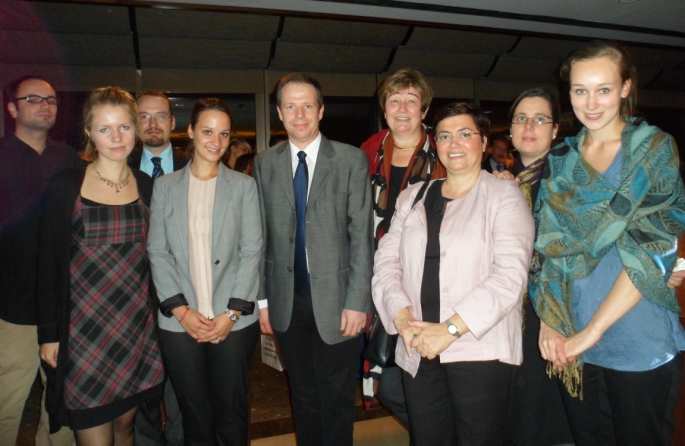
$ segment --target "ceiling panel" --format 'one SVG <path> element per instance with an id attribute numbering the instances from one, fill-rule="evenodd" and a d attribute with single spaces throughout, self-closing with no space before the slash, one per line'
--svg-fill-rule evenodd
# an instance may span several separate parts
<path id="1" fill-rule="evenodd" d="M 495 56 L 474 54 L 464 54 L 449 52 L 427 51 L 428 50 L 401 47 L 397 51 L 389 72 L 404 67 L 412 67 L 416 68 L 427 75 L 440 76 L 450 76 L 462 78 L 480 78 L 486 74 Z"/>
<path id="2" fill-rule="evenodd" d="M 136 7 L 136 20 L 138 32 L 142 36 L 177 37 L 189 38 L 222 39 L 246 41 L 267 41 L 275 38 L 278 30 L 280 17 L 273 15 L 263 15 L 236 13 L 224 13 L 213 11 L 181 10 L 172 10 Z"/>
<path id="3" fill-rule="evenodd" d="M 353 73 L 377 73 L 382 71 L 390 55 L 391 49 L 379 47 L 370 47 L 295 43 L 278 41 L 270 68 L 275 70 L 292 71 L 334 72 Z"/>
<path id="4" fill-rule="evenodd" d="M 18 31 L 0 31 L 0 61 L 7 63 L 18 63 L 80 65 L 103 66 L 123 66 L 135 64 L 132 37 L 122 35 L 94 35 L 64 34 Z"/>
<path id="5" fill-rule="evenodd" d="M 552 59 L 560 62 L 566 58 L 570 52 L 584 45 L 586 42 L 579 40 L 574 40 L 534 37 L 523 37 L 513 50 L 509 55 L 514 57 L 525 58 L 543 58 Z"/>
<path id="6" fill-rule="evenodd" d="M 456 51 L 460 53 L 469 53 L 497 55 L 508 51 L 517 40 L 517 36 L 492 32 L 488 33 L 445 29 L 435 29 L 423 27 L 417 27 L 413 31 L 406 45 L 408 48 L 419 48 L 437 51 Z"/>
<path id="7" fill-rule="evenodd" d="M 3 0 L 0 9 L 0 30 L 48 31 L 58 33 L 95 34 L 127 34 L 131 32 L 128 13 L 128 8 L 119 6 L 86 4 L 41 2 L 31 2 L 12 0 Z"/>
<path id="8" fill-rule="evenodd" d="M 559 62 L 552 59 L 530 58 L 520 58 L 509 56 L 502 56 L 498 60 L 494 68 L 488 77 L 489 80 L 516 81 L 532 81 L 553 82 L 558 79 L 558 72 Z"/>
<path id="9" fill-rule="evenodd" d="M 399 45 L 405 37 L 409 27 L 404 25 L 385 24 L 336 20 L 295 17 L 286 17 L 280 39 L 284 41 L 304 43 L 343 44 L 362 46 L 370 46 L 393 47 Z"/>
<path id="10" fill-rule="evenodd" d="M 270 50 L 270 42 L 255 42 L 201 39 L 187 39 L 149 37 L 140 39 L 140 48 L 141 64 L 143 68 L 159 67 L 198 68 L 253 69 L 263 69 L 267 66 Z"/>

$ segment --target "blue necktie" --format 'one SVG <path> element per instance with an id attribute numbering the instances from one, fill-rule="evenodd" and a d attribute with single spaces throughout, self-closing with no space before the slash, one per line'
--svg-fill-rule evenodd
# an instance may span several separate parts
<path id="1" fill-rule="evenodd" d="M 152 157 L 151 160 L 153 164 L 153 169 L 151 177 L 154 178 L 164 175 L 164 172 L 161 165 L 161 161 L 162 161 L 160 157 Z"/>
<path id="2" fill-rule="evenodd" d="M 299 294 L 308 294 L 309 284 L 309 277 L 308 277 L 305 242 L 306 230 L 306 215 L 308 180 L 308 170 L 306 160 L 306 153 L 300 150 L 297 154 L 299 160 L 293 180 L 293 186 L 295 202 L 297 223 L 296 227 L 295 242 L 294 268 L 295 276 L 295 291 Z"/>

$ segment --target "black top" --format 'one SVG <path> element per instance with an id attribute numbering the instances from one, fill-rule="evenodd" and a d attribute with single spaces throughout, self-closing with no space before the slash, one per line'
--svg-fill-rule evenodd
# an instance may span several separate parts
<path id="1" fill-rule="evenodd" d="M 396 202 L 401 190 L 402 183 L 407 167 L 401 167 L 392 165 L 391 168 L 390 181 L 388 193 L 386 212 L 383 222 L 386 228 L 389 228 L 391 220 L 394 214 Z"/>
<path id="2" fill-rule="evenodd" d="M 433 183 L 428 189 L 424 203 L 427 224 L 427 240 L 421 289 L 422 321 L 440 323 L 440 283 L 439 279 L 440 263 L 440 244 L 439 235 L 446 205 L 450 200 L 442 196 L 441 189 L 444 179 Z"/>
<path id="3" fill-rule="evenodd" d="M 38 224 L 41 211 L 41 198 L 51 178 L 60 171 L 78 166 L 80 162 L 74 149 L 66 145 L 49 140 L 43 153 L 39 154 L 16 136 L 12 135 L 0 141 L 0 223 L 0 313 L 0 318 L 11 323 L 25 325 L 36 325 L 36 311 L 35 302 L 36 296 L 38 244 Z"/>

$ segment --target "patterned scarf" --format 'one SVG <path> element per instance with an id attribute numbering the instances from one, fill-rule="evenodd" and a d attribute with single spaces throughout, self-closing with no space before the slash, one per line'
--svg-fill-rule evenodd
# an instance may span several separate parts
<path id="1" fill-rule="evenodd" d="M 570 312 L 573 282 L 590 274 L 613 245 L 617 248 L 625 271 L 642 296 L 671 311 L 680 311 L 672 289 L 667 288 L 666 281 L 675 261 L 677 236 L 685 229 L 685 191 L 678 169 L 678 152 L 673 138 L 656 127 L 630 119 L 621 135 L 621 150 L 624 162 L 620 174 L 620 184 L 615 188 L 583 160 L 580 152 L 586 133 L 585 128 L 575 137 L 568 138 L 549 153 L 549 172 L 545 171 L 536 202 L 537 236 L 534 249 L 539 258 L 539 266 L 531 268 L 529 294 L 538 315 L 549 326 L 568 337 L 577 333 Z M 577 362 L 558 373 L 572 397 L 582 394 L 582 364 Z"/>
<path id="2" fill-rule="evenodd" d="M 379 240 L 388 229 L 389 223 L 388 213 L 392 213 L 394 209 L 388 210 L 388 195 L 390 186 L 391 164 L 394 147 L 394 141 L 392 135 L 389 131 L 381 143 L 376 156 L 376 171 L 372 177 L 372 191 L 374 199 L 374 209 L 376 228 L 376 240 Z M 446 170 L 439 161 L 435 149 L 429 136 L 422 129 L 422 135 L 407 166 L 401 185 L 400 190 L 404 190 L 408 184 L 413 184 L 417 182 L 432 179 L 442 178 L 446 176 Z"/>
<path id="3" fill-rule="evenodd" d="M 542 176 L 547 160 L 547 156 L 543 156 L 526 167 L 516 176 L 520 189 L 527 201 L 530 208 L 533 209 L 535 194 L 534 194 L 536 185 L 538 184 Z"/>

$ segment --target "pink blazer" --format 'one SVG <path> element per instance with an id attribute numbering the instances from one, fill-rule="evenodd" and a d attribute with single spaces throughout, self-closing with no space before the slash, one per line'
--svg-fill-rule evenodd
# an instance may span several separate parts
<path id="1" fill-rule="evenodd" d="M 444 321 L 458 312 L 471 331 L 450 345 L 440 356 L 440 362 L 497 360 L 518 366 L 522 360 L 522 299 L 525 294 L 534 235 L 534 225 L 530 210 L 515 181 L 501 180 L 482 170 L 476 184 L 468 194 L 447 204 L 439 235 L 441 248 L 440 271 L 440 320 Z M 416 320 L 422 320 L 420 294 L 427 237 L 424 197 L 412 209 L 411 205 L 420 188 L 420 183 L 409 187 L 399 195 L 389 232 L 382 238 L 375 256 L 374 274 L 372 283 L 373 299 L 386 330 L 391 334 L 398 333 L 392 320 L 402 308 L 409 307 Z M 421 357 L 415 350 L 407 351 L 401 340 L 396 347 L 396 364 L 415 377 Z"/>

